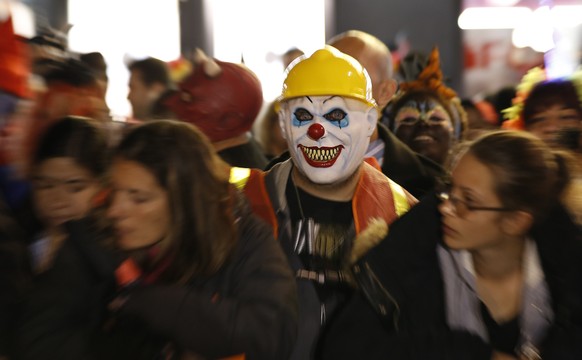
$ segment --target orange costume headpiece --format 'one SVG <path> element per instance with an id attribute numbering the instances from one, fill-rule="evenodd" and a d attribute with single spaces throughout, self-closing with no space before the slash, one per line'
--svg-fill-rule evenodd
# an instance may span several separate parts
<path id="1" fill-rule="evenodd" d="M 438 48 L 435 46 L 432 50 L 424 67 L 418 75 L 412 74 L 407 74 L 407 77 L 413 80 L 405 81 L 399 84 L 399 89 L 395 97 L 391 103 L 393 108 L 398 102 L 409 94 L 414 93 L 429 93 L 434 95 L 445 107 L 449 113 L 453 123 L 454 133 L 456 138 L 461 138 L 466 127 L 466 114 L 460 103 L 457 93 L 443 82 L 443 76 L 440 64 L 440 57 Z"/>
<path id="2" fill-rule="evenodd" d="M 452 89 L 446 86 L 443 81 L 443 75 L 441 69 L 439 52 L 437 47 L 434 47 L 430 54 L 426 65 L 416 79 L 408 82 L 404 82 L 400 84 L 399 89 L 404 92 L 415 90 L 429 90 L 436 93 L 445 99 L 450 100 L 457 96 L 456 92 Z"/>

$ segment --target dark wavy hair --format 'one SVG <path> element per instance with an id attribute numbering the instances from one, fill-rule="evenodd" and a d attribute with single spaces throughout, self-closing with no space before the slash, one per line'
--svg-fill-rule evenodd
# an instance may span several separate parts
<path id="1" fill-rule="evenodd" d="M 568 153 L 552 149 L 540 139 L 528 132 L 514 131 L 496 131 L 480 137 L 466 147 L 466 151 L 474 156 L 494 172 L 496 183 L 496 194 L 506 208 L 528 211 L 537 219 L 543 217 L 547 210 L 558 203 L 564 190 L 571 180 L 570 162 L 572 158 Z"/>
<path id="2" fill-rule="evenodd" d="M 60 119 L 49 127 L 42 136 L 33 156 L 33 167 L 48 159 L 60 157 L 66 157 L 71 158 L 79 165 L 87 169 L 96 177 L 101 177 L 106 171 L 108 164 L 108 149 L 107 140 L 104 131 L 97 123 L 97 121 L 89 118 L 73 116 L 69 116 Z"/>
<path id="3" fill-rule="evenodd" d="M 129 71 L 138 71 L 144 83 L 148 86 L 158 83 L 162 84 L 165 88 L 173 88 L 173 83 L 170 74 L 169 66 L 164 61 L 151 57 L 147 57 L 149 58 L 133 61 L 128 66 Z"/>
<path id="4" fill-rule="evenodd" d="M 539 83 L 533 88 L 524 102 L 523 113 L 524 123 L 528 126 L 532 117 L 536 114 L 546 109 L 555 105 L 562 105 L 567 108 L 576 110 L 582 119 L 582 105 L 575 86 L 570 80 L 553 80 Z"/>
<path id="5" fill-rule="evenodd" d="M 168 256 L 174 260 L 162 276 L 165 281 L 186 281 L 195 275 L 209 275 L 215 273 L 227 261 L 236 243 L 237 228 L 235 223 L 233 187 L 229 184 L 229 167 L 218 156 L 206 136 L 194 126 L 187 123 L 170 120 L 155 120 L 132 129 L 119 144 L 113 156 L 117 159 L 134 161 L 151 171 L 161 187 L 167 191 L 171 210 Z"/>

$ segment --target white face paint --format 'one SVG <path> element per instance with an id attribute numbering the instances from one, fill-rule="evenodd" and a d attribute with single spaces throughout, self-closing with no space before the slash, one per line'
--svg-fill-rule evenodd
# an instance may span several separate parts
<path id="1" fill-rule="evenodd" d="M 349 178 L 361 165 L 368 146 L 370 137 L 376 127 L 377 117 L 377 112 L 375 108 L 361 101 L 345 97 L 335 96 L 314 96 L 291 99 L 282 103 L 279 115 L 280 123 L 295 165 L 308 179 L 317 184 L 333 184 Z"/>

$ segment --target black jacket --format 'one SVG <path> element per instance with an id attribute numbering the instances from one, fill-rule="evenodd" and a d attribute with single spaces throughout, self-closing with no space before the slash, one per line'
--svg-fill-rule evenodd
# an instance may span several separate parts
<path id="1" fill-rule="evenodd" d="M 269 162 L 262 149 L 255 139 L 252 136 L 247 143 L 228 148 L 218 151 L 218 155 L 231 166 L 247 168 L 252 168 L 263 169 Z"/>
<path id="2" fill-rule="evenodd" d="M 385 150 L 382 168 L 382 172 L 392 180 L 399 184 L 417 198 L 420 199 L 428 192 L 434 188 L 438 180 L 445 175 L 445 170 L 438 164 L 428 158 L 413 151 L 404 143 L 400 140 L 382 123 L 378 123 L 378 135 L 385 145 Z"/>
<path id="3" fill-rule="evenodd" d="M 478 337 L 463 331 L 453 331 L 446 325 L 443 283 L 436 250 L 440 237 L 440 217 L 437 210 L 436 196 L 428 196 L 392 225 L 388 237 L 369 253 L 358 266 L 360 271 L 367 275 L 360 277 L 364 290 L 355 295 L 327 331 L 320 350 L 322 359 L 387 359 L 490 360 L 492 349 Z M 541 262 L 551 294 L 555 320 L 541 349 L 543 360 L 567 360 L 582 359 L 582 269 L 580 262 L 582 255 L 582 240 L 580 230 L 561 207 L 553 210 L 547 220 L 532 230 L 531 235 L 537 244 Z"/>
<path id="4" fill-rule="evenodd" d="M 32 272 L 30 268 L 26 245 L 24 241 L 23 231 L 20 229 L 10 213 L 2 205 L 0 197 L 0 358 L 6 357 L 11 359 L 14 352 L 14 328 L 18 319 L 20 309 L 24 302 L 32 280 Z"/>
<path id="5" fill-rule="evenodd" d="M 65 242 L 56 259 L 53 267 L 39 279 L 20 322 L 19 335 L 19 359 L 174 359 L 185 353 L 195 354 L 207 360 L 245 352 L 246 359 L 283 359 L 289 356 L 295 342 L 297 310 L 296 285 L 287 261 L 279 245 L 272 237 L 272 231 L 264 222 L 247 212 L 240 222 L 241 234 L 235 251 L 229 262 L 216 274 L 208 278 L 196 278 L 187 285 L 165 284 L 138 285 L 130 291 L 128 301 L 113 317 L 105 308 L 115 294 L 111 279 L 104 279 L 91 267 L 70 238 Z"/>

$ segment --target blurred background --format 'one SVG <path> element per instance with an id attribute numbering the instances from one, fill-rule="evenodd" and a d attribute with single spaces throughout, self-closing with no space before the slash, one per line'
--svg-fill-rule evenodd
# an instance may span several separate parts
<path id="1" fill-rule="evenodd" d="M 582 34 L 582 0 L 393 0 L 139 0 L 9 0 L 20 14 L 17 26 L 20 33 L 33 33 L 48 27 L 67 33 L 69 49 L 79 52 L 101 52 L 106 59 L 109 82 L 107 101 L 115 118 L 122 118 L 130 114 L 130 106 L 126 99 L 129 74 L 126 66 L 129 61 L 150 56 L 169 61 L 191 54 L 196 47 L 219 60 L 236 62 L 244 61 L 262 80 L 265 100 L 272 100 L 279 92 L 283 77 L 282 55 L 291 48 L 301 49 L 307 54 L 320 47 L 335 34 L 350 29 L 359 29 L 375 35 L 391 48 L 396 63 L 412 51 L 429 52 L 434 45 L 440 48 L 442 70 L 449 85 L 464 98 L 481 99 L 507 86 L 515 86 L 529 68 L 545 63 L 550 75 L 570 74 L 581 62 Z"/>

